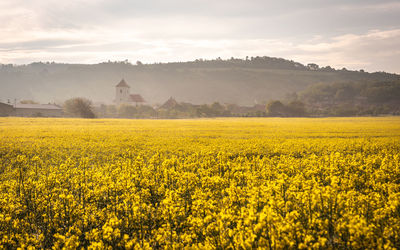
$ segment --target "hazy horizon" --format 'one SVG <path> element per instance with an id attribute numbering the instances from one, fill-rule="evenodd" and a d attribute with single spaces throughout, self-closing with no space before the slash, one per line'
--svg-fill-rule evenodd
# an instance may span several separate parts
<path id="1" fill-rule="evenodd" d="M 0 65 L 13 65 L 13 67 L 21 67 L 35 64 L 40 63 L 44 64 L 67 65 L 80 65 L 93 66 L 106 63 L 111 63 L 111 64 L 115 63 L 120 64 L 129 64 L 133 66 L 137 66 L 139 62 L 142 65 L 149 65 L 172 64 L 177 64 L 194 63 L 200 60 L 204 62 L 209 62 L 217 60 L 228 61 L 232 59 L 245 61 L 246 57 L 241 58 L 239 57 L 234 57 L 230 57 L 222 58 L 221 57 L 213 58 L 196 58 L 192 60 L 180 61 L 174 60 L 176 61 L 154 62 L 144 62 L 140 60 L 132 61 L 127 59 L 123 60 L 108 60 L 96 62 L 83 63 L 81 62 L 72 62 L 50 61 L 35 61 L 24 63 L 16 64 L 18 63 L 10 63 L 8 64 L 4 63 L 0 63 Z M 369 71 L 362 68 L 351 68 L 344 66 L 340 68 L 336 68 L 331 65 L 317 64 L 320 68 L 331 67 L 335 70 L 342 70 L 343 68 L 349 71 L 356 71 L 356 72 L 361 70 L 366 73 L 377 73 L 381 72 L 391 74 L 400 75 L 400 73 L 387 71 L 383 70 L 375 71 Z M 274 58 L 281 59 L 294 62 L 295 63 L 299 63 L 305 66 L 309 64 L 313 64 L 315 62 L 302 62 L 294 60 L 291 58 L 274 57 L 266 55 L 255 55 L 247 58 L 250 60 L 251 57 L 256 58 L 256 57 L 263 58 L 267 57 L 268 58 Z M 122 75 L 120 79 L 125 79 Z"/>
<path id="2" fill-rule="evenodd" d="M 393 73 L 400 73 L 400 2 L 388 0 L 348 1 L 319 1 L 311 0 L 298 2 L 293 0 L 281 2 L 255 0 L 247 1 L 220 1 L 216 3 L 194 0 L 188 1 L 174 0 L 166 2 L 158 0 L 145 2 L 120 0 L 113 1 L 97 0 L 78 1 L 74 0 L 63 3 L 53 0 L 35 0 L 27 2 L 22 0 L 5 0 L 0 3 L 0 63 L 21 65 L 40 61 L 45 62 L 95 64 L 108 61 L 129 61 L 134 64 L 137 60 L 146 63 L 195 61 L 195 59 L 242 58 L 254 56 L 266 56 L 283 58 L 293 60 L 303 64 L 314 63 L 324 66 L 328 65 L 339 69 L 344 67 L 351 70 L 363 69 L 369 72 L 383 71 Z"/>

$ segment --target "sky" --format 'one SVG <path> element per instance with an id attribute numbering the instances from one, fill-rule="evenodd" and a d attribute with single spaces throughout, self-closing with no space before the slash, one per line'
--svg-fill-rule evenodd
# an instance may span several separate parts
<path id="1" fill-rule="evenodd" d="M 34 62 L 86 63 L 90 64 L 108 61 L 124 61 L 149 63 L 187 61 L 198 59 L 234 58 L 242 58 L 254 56 L 267 56 L 285 58 L 305 64 L 309 63 L 356 70 L 363 69 L 370 72 L 377 71 L 400 73 L 400 1 L 385 0 L 219 0 L 87 0 L 0 0 L 0 64 L 27 64 Z"/>

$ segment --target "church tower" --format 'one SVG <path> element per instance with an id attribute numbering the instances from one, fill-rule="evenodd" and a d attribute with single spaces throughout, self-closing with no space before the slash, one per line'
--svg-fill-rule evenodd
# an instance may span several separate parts
<path id="1" fill-rule="evenodd" d="M 129 101 L 130 96 L 129 91 L 129 86 L 125 81 L 123 78 L 116 86 L 116 92 L 115 103 L 118 105 L 122 103 L 130 102 Z"/>

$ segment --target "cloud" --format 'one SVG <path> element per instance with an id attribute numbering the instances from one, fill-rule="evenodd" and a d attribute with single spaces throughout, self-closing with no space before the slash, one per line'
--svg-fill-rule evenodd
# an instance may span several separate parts
<path id="1" fill-rule="evenodd" d="M 343 10 L 350 11 L 356 11 L 354 10 L 360 11 L 383 12 L 391 12 L 400 10 L 400 2 L 396 1 L 375 1 L 377 2 L 369 3 L 368 2 L 364 5 L 356 4 L 349 2 L 351 3 L 346 3 L 342 5 L 339 5 L 339 8 Z"/>
<path id="2" fill-rule="evenodd" d="M 37 39 L 35 40 L 30 40 L 18 42 L 0 42 L 0 51 L 7 51 L 30 50 L 39 50 L 55 48 L 61 48 L 66 49 L 64 48 L 72 47 L 85 42 L 84 40 L 80 40 L 74 39 L 76 40 L 66 39 Z"/>
<path id="3" fill-rule="evenodd" d="M 115 30 L 124 33 L 129 33 L 138 38 L 162 36 L 186 38 L 195 37 L 206 39 L 214 37 L 223 38 L 243 37 L 252 38 L 270 38 L 307 35 L 336 32 L 354 32 L 361 27 L 363 32 L 371 28 L 382 29 L 384 25 L 398 25 L 400 19 L 398 12 L 400 7 L 398 2 L 386 0 L 374 1 L 366 0 L 362 1 L 328 0 L 324 1 L 308 0 L 301 1 L 293 0 L 280 1 L 260 0 L 223 0 L 215 1 L 193 0 L 151 0 L 147 1 L 129 0 L 89 0 L 85 1 L 79 0 L 60 1 L 52 0 L 2 0 L 0 11 L 0 35 L 5 28 L 12 34 L 11 30 L 28 32 L 39 31 L 53 32 L 58 30 L 71 31 L 83 30 L 87 31 L 94 30 Z"/>
<path id="4" fill-rule="evenodd" d="M 94 63 L 110 60 L 125 60 L 151 62 L 184 61 L 199 58 L 223 58 L 267 55 L 297 60 L 303 63 L 313 62 L 334 67 L 361 68 L 372 71 L 382 70 L 400 73 L 400 66 L 396 57 L 399 51 L 400 5 L 398 1 L 384 0 L 355 0 L 350 2 L 346 0 L 327 1 L 307 0 L 302 1 L 294 0 L 279 1 L 265 0 L 225 0 L 215 1 L 193 0 L 151 0 L 147 1 L 129 0 L 71 0 L 67 1 L 47 0 L 1 0 L 0 8 L 0 63 L 29 63 L 33 61 L 48 61 Z"/>
<path id="5" fill-rule="evenodd" d="M 377 71 L 400 72 L 400 64 L 398 58 L 400 54 L 400 29 L 392 30 L 372 30 L 364 34 L 349 34 L 337 36 L 328 39 L 318 36 L 312 38 L 308 41 L 299 43 L 289 39 L 161 39 L 132 39 L 128 38 L 112 40 L 102 39 L 98 41 L 90 40 L 35 40 L 19 43 L 0 43 L 0 57 L 19 63 L 35 61 L 53 61 L 83 63 L 96 63 L 109 60 L 123 60 L 128 59 L 132 61 L 140 60 L 147 63 L 155 62 L 186 61 L 200 58 L 209 59 L 218 57 L 225 58 L 236 57 L 243 58 L 247 56 L 272 56 L 295 60 L 305 64 L 312 62 L 325 66 L 329 65 L 336 68 L 363 69 L 370 71 Z"/>
<path id="6" fill-rule="evenodd" d="M 339 68 L 344 67 L 348 67 L 354 69 L 364 68 L 370 71 L 379 71 L 400 72 L 400 63 L 398 59 L 400 55 L 400 29 L 392 30 L 372 30 L 364 34 L 348 34 L 334 37 L 327 41 L 318 43 L 307 43 L 298 45 L 293 58 L 303 61 L 307 59 L 309 61 L 311 60 L 321 64 L 334 66 Z"/>

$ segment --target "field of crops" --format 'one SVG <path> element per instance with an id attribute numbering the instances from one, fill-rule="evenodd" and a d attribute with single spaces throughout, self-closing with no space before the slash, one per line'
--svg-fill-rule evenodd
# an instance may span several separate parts
<path id="1" fill-rule="evenodd" d="M 285 118 L 172 120 L 112 120 L 0 118 L 0 248 L 34 247 L 39 248 L 73 248 L 84 247 L 96 249 L 110 248 L 181 248 L 185 247 L 221 249 L 275 248 L 400 248 L 400 117 L 383 117 L 379 118 L 337 118 L 315 119 Z"/>

